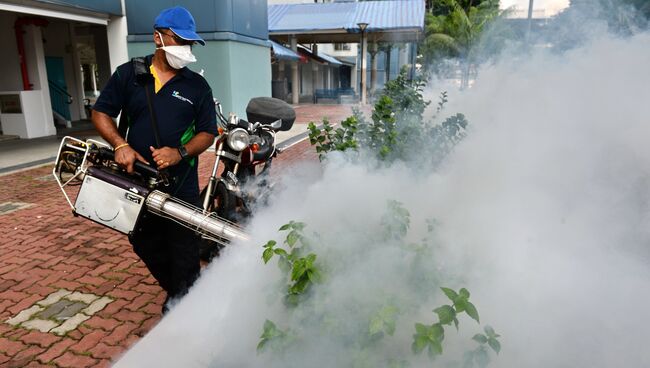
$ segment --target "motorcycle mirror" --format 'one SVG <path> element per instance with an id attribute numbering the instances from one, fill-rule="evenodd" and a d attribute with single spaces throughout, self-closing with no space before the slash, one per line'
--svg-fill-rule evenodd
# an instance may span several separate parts
<path id="1" fill-rule="evenodd" d="M 223 114 L 221 102 L 215 98 L 213 98 L 213 100 L 215 104 L 216 108 L 220 114 Z"/>
<path id="2" fill-rule="evenodd" d="M 277 120 L 271 123 L 271 128 L 275 130 L 281 128 L 282 126 L 282 120 L 280 119 Z"/>

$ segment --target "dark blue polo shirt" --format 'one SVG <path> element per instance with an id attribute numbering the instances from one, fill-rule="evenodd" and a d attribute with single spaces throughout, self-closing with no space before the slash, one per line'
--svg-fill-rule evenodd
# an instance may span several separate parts
<path id="1" fill-rule="evenodd" d="M 211 90 L 204 77 L 184 67 L 155 94 L 153 80 L 147 84 L 151 94 L 153 106 L 158 124 L 161 145 L 175 148 L 187 143 L 197 132 L 205 132 L 216 135 L 217 131 L 215 107 Z M 130 61 L 119 66 L 102 91 L 93 108 L 93 109 L 116 118 L 122 109 L 126 112 L 129 124 L 127 142 L 153 166 L 150 146 L 156 147 L 154 132 L 152 126 L 144 87 L 136 82 L 135 74 Z M 170 167 L 170 174 L 175 177 L 175 184 L 165 190 L 173 195 L 190 202 L 196 202 L 198 198 L 198 157 Z M 152 55 L 146 57 L 148 70 Z"/>

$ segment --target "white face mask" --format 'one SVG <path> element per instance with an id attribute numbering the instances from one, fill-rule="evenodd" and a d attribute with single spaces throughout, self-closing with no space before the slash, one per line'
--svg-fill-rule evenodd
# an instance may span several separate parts
<path id="1" fill-rule="evenodd" d="M 190 63 L 198 61 L 192 53 L 190 45 L 165 46 L 164 43 L 162 34 L 159 32 L 157 32 L 162 42 L 163 46 L 159 48 L 165 51 L 166 58 L 170 66 L 175 69 L 180 69 L 184 67 Z"/>

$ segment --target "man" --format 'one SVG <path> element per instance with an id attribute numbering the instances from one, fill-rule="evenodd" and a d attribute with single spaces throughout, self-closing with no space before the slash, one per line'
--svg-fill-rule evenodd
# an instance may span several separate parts
<path id="1" fill-rule="evenodd" d="M 196 60 L 190 49 L 194 43 L 206 44 L 197 33 L 192 15 L 183 7 L 175 7 L 162 11 L 155 20 L 153 39 L 156 47 L 155 53 L 146 57 L 139 74 L 131 61 L 119 66 L 102 91 L 93 109 L 92 121 L 103 138 L 114 147 L 115 161 L 132 174 L 136 160 L 145 163 L 153 163 L 159 170 L 166 169 L 172 179 L 169 187 L 163 189 L 172 195 L 192 204 L 199 205 L 198 172 L 198 156 L 211 145 L 217 132 L 215 109 L 211 89 L 203 77 L 187 68 L 187 64 Z M 170 220 L 146 213 L 129 239 L 136 252 L 167 294 L 162 313 L 168 310 L 170 300 L 184 295 L 198 276 L 200 267 L 197 238 L 193 232 Z M 128 123 L 128 134 L 123 138 L 112 119 L 121 112 L 126 117 L 120 120 Z M 149 89 L 153 115 L 150 110 L 145 89 Z M 158 139 L 151 117 L 157 121 Z M 160 147 L 155 143 L 160 140 Z"/>

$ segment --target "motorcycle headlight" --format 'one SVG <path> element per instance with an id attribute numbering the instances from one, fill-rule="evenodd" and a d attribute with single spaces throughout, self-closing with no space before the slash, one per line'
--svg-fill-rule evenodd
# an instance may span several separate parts
<path id="1" fill-rule="evenodd" d="M 244 129 L 238 128 L 231 131 L 228 136 L 227 142 L 231 149 L 237 151 L 241 151 L 248 147 L 250 142 L 250 138 L 248 133 Z"/>

